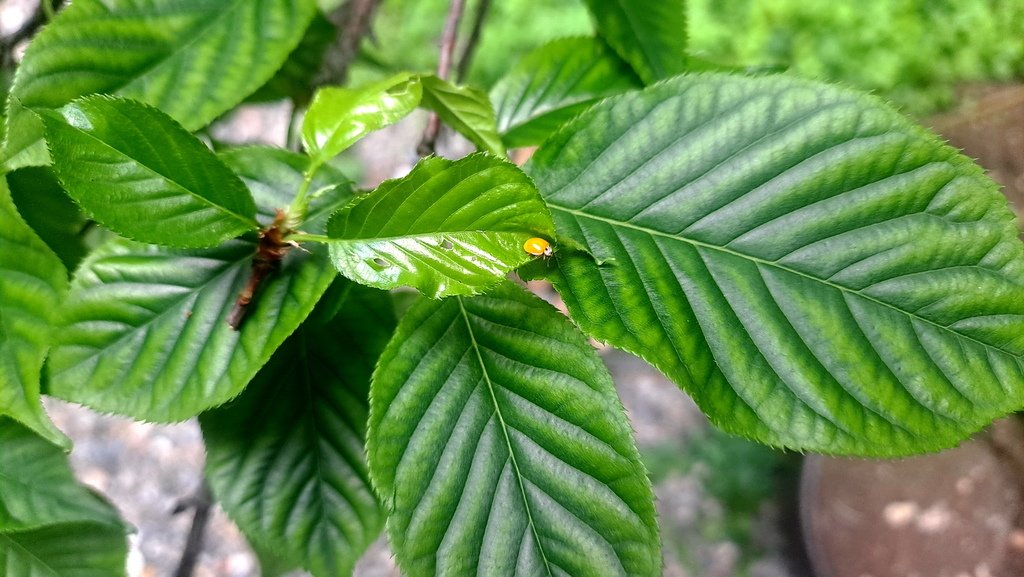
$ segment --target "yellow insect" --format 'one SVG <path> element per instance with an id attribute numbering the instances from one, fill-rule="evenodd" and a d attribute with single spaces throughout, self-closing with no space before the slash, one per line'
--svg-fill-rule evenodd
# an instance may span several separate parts
<path id="1" fill-rule="evenodd" d="M 533 237 L 529 239 L 524 243 L 523 247 L 526 253 L 536 256 L 550 257 L 553 253 L 553 249 L 549 241 L 542 238 Z"/>

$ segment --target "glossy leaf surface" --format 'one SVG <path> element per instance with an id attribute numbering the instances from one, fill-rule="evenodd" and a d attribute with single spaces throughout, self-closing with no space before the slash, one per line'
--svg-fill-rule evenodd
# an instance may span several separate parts
<path id="1" fill-rule="evenodd" d="M 421 78 L 423 94 L 422 106 L 437 113 L 440 119 L 476 145 L 479 150 L 489 152 L 497 156 L 505 156 L 506 150 L 497 132 L 495 114 L 487 94 L 476 88 L 454 85 L 435 76 L 425 76 Z"/>
<path id="2" fill-rule="evenodd" d="M 394 123 L 407 115 L 418 106 L 422 97 L 422 87 L 418 77 L 403 73 L 375 83 L 356 88 L 325 87 L 315 94 L 303 121 L 302 132 L 303 144 L 316 163 L 321 163 L 339 154 L 367 134 Z"/>
<path id="3" fill-rule="evenodd" d="M 75 480 L 66 457 L 60 449 L 13 421 L 0 417 L 0 507 L 0 573 L 6 577 L 105 577 L 124 573 L 127 552 L 126 529 L 111 506 Z"/>
<path id="4" fill-rule="evenodd" d="M 210 246 L 257 228 L 255 203 L 245 186 L 205 145 L 159 110 L 134 101 L 101 96 L 93 96 L 80 99 L 62 108 L 59 113 L 45 113 L 44 120 L 49 148 L 55 162 L 53 168 L 64 188 L 94 219 L 122 236 L 143 242 L 186 248 Z"/>
<path id="5" fill-rule="evenodd" d="M 559 232 L 610 262 L 602 267 L 585 258 L 562 257 L 554 279 L 575 320 L 591 335 L 647 359 L 683 387 L 719 427 L 774 445 L 843 454 L 900 455 L 949 447 L 995 418 L 1024 405 L 1024 251 L 1013 216 L 995 185 L 970 161 L 874 98 L 826 85 L 780 77 L 746 78 L 721 75 L 693 75 L 662 83 L 643 92 L 613 98 L 591 109 L 542 147 L 528 168 L 549 204 Z"/>
<path id="6" fill-rule="evenodd" d="M 299 42 L 316 9 L 316 0 L 162 0 L 75 0 L 33 39 L 20 65 L 11 94 L 30 109 L 55 109 L 78 97 L 95 93 L 114 93 L 154 105 L 170 115 L 191 131 L 202 127 L 243 100 L 272 77 Z M 18 139 L 36 143 L 43 135 L 37 120 L 12 108 L 11 120 L 19 126 Z"/>
<path id="7" fill-rule="evenodd" d="M 685 0 L 584 0 L 595 21 L 599 35 L 626 61 L 647 84 L 685 72 L 687 68 L 687 26 Z"/>
<path id="8" fill-rule="evenodd" d="M 372 384 L 368 453 L 372 478 L 389 511 L 388 536 L 405 574 L 411 577 L 441 575 L 570 575 L 575 576 L 660 575 L 660 552 L 651 489 L 631 437 L 630 427 L 606 369 L 584 337 L 555 308 L 507 282 L 485 296 L 419 302 L 407 313 L 379 363 Z"/>
<path id="9" fill-rule="evenodd" d="M 498 127 L 504 141 L 510 147 L 539 145 L 560 126 L 602 98 L 640 87 L 640 81 L 632 70 L 600 38 L 576 37 L 552 41 L 530 52 L 495 85 L 490 94 L 496 110 Z"/>
<path id="10" fill-rule="evenodd" d="M 509 271 L 533 258 L 524 251 L 522 243 L 532 236 L 551 236 L 551 220 L 533 184 L 517 167 L 504 160 L 484 154 L 476 154 L 457 161 L 429 157 L 420 162 L 407 177 L 388 181 L 332 217 L 328 226 L 332 262 L 344 276 L 366 285 L 387 289 L 405 285 L 414 287 L 427 296 L 435 298 L 458 294 L 474 294 L 494 285 Z"/>
<path id="11" fill-rule="evenodd" d="M 396 325 L 388 294 L 339 279 L 344 294 L 338 302 L 318 309 L 275 354 L 240 397 L 224 407 L 202 415 L 200 419 L 207 448 L 207 477 L 220 504 L 251 540 L 274 554 L 281 564 L 306 568 L 317 576 L 350 575 L 357 560 L 383 527 L 384 518 L 370 485 L 364 457 L 364 438 L 367 420 L 369 383 L 375 362 Z M 323 319 L 322 308 L 340 307 L 335 317 Z"/>
<path id="12" fill-rule="evenodd" d="M 335 276 L 323 247 L 290 251 L 279 270 L 263 282 L 239 331 L 232 330 L 225 319 L 249 277 L 256 244 L 246 240 L 235 240 L 208 250 L 171 250 L 118 240 L 96 250 L 77 272 L 63 315 L 59 343 L 49 358 L 52 394 L 102 410 L 157 422 L 179 421 L 227 401 L 238 394 L 283 341 L 303 321 Z M 269 153 L 262 186 L 252 186 L 266 222 L 272 219 L 272 207 L 286 206 L 295 190 L 287 187 L 302 174 L 293 170 L 281 183 L 273 175 L 288 174 L 287 164 L 277 163 Z M 325 216 L 352 197 L 346 186 L 317 198 L 310 212 L 319 215 L 321 228 Z M 262 149 L 249 149 L 248 155 L 258 155 Z"/>
<path id="13" fill-rule="evenodd" d="M 20 216 L 13 202 L 5 179 L 0 178 L 0 416 L 7 415 L 19 421 L 50 441 L 66 448 L 71 444 L 49 420 L 40 403 L 40 380 L 43 363 L 52 338 L 56 311 L 67 289 L 67 272 L 58 258 L 38 237 Z"/>

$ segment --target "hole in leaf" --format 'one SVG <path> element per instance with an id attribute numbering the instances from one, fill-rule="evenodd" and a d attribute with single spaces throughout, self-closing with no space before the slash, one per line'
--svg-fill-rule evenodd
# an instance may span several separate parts
<path id="1" fill-rule="evenodd" d="M 389 266 L 388 262 L 382 258 L 377 257 L 368 261 L 368 265 L 369 264 L 376 270 L 383 270 Z"/>

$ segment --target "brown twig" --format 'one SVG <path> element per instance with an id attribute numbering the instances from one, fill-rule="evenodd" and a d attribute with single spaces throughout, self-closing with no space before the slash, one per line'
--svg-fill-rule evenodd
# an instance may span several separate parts
<path id="1" fill-rule="evenodd" d="M 194 496 L 180 502 L 172 513 L 177 514 L 189 509 L 194 509 L 194 516 L 185 547 L 173 577 L 191 577 L 199 556 L 202 551 L 205 532 L 212 511 L 213 499 L 209 486 L 204 480 Z"/>
<path id="2" fill-rule="evenodd" d="M 462 83 L 469 71 L 472 61 L 481 38 L 484 24 L 491 8 L 492 0 L 480 0 L 477 7 L 471 31 L 460 56 L 455 78 L 458 83 Z"/>
<path id="3" fill-rule="evenodd" d="M 347 78 L 349 68 L 358 53 L 362 40 L 370 31 L 372 21 L 381 0 L 347 0 L 343 5 L 326 17 L 337 27 L 339 33 L 336 41 L 325 53 L 323 65 L 315 83 L 318 87 L 329 84 L 344 84 Z"/>
<path id="4" fill-rule="evenodd" d="M 227 317 L 227 323 L 235 330 L 239 330 L 248 312 L 248 307 L 256 296 L 264 281 L 279 268 L 281 262 L 289 250 L 295 246 L 293 242 L 284 239 L 290 231 L 287 225 L 288 214 L 278 208 L 274 221 L 266 228 L 260 231 L 257 252 L 253 259 L 250 276 Z"/>
<path id="5" fill-rule="evenodd" d="M 437 76 L 443 80 L 447 80 L 450 75 L 459 26 L 465 7 L 465 0 L 451 0 L 440 42 L 439 58 L 437 72 Z M 435 151 L 436 143 L 440 130 L 440 121 L 436 114 L 431 113 L 421 141 L 417 149 L 419 156 L 427 156 Z"/>

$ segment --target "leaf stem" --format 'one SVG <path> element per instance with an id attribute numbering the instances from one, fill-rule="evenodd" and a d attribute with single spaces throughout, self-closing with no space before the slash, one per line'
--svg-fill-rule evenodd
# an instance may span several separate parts
<path id="1" fill-rule="evenodd" d="M 440 45 L 437 75 L 441 80 L 448 80 L 450 75 L 459 26 L 465 7 L 465 0 L 451 0 L 448 13 L 442 35 Z M 440 130 L 440 120 L 436 113 L 431 113 L 421 141 L 417 149 L 418 154 L 425 156 L 433 153 L 436 148 L 436 143 Z"/>
<path id="2" fill-rule="evenodd" d="M 55 9 L 53 4 L 53 0 L 40 0 L 40 4 L 47 21 L 52 21 L 55 15 Z"/>
<path id="3" fill-rule="evenodd" d="M 312 182 L 317 172 L 322 165 L 322 161 L 311 159 L 309 167 L 304 173 L 303 180 L 288 210 L 287 228 L 292 229 L 298 228 L 305 220 L 309 204 L 308 193 Z"/>
<path id="4" fill-rule="evenodd" d="M 323 235 L 296 232 L 288 235 L 287 239 L 290 241 L 303 242 L 308 242 L 329 243 L 332 239 L 327 236 Z"/>

